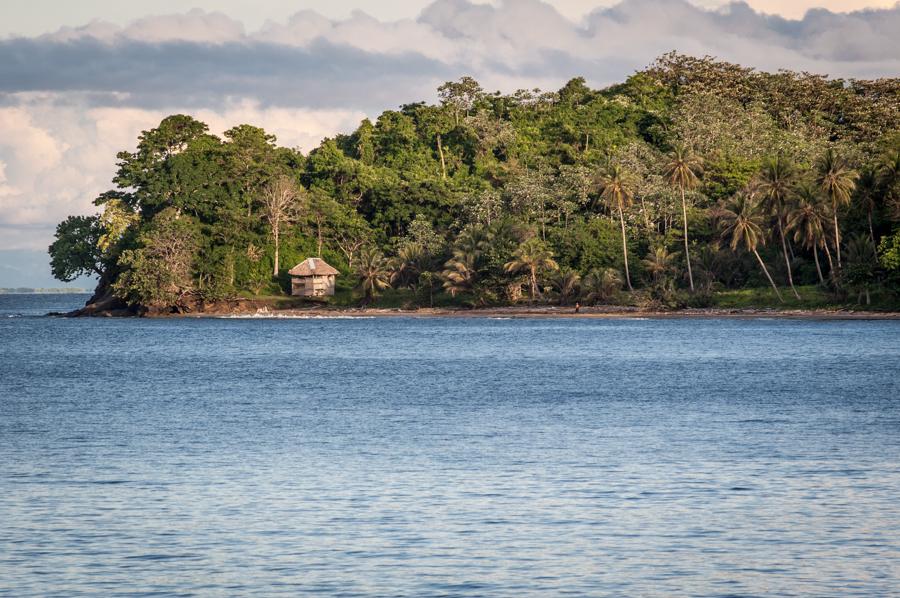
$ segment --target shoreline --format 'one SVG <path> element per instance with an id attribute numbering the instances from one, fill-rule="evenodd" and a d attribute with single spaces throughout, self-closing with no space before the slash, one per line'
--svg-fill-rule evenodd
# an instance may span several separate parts
<path id="1" fill-rule="evenodd" d="M 305 308 L 244 310 L 184 313 L 150 317 L 263 319 L 346 318 L 483 318 L 522 319 L 759 319 L 814 320 L 900 320 L 900 312 L 889 312 L 837 310 L 778 310 L 762 308 L 740 309 L 729 309 L 713 308 L 664 311 L 645 310 L 611 306 L 583 307 L 578 314 L 570 307 L 533 307 L 517 306 L 464 309 L 446 308 L 421 308 L 412 310 L 381 308 L 327 308 L 317 307 Z"/>
<path id="2" fill-rule="evenodd" d="M 46 314 L 57 317 L 216 318 L 266 319 L 289 318 L 450 318 L 553 319 L 783 319 L 808 320 L 900 320 L 900 311 L 889 310 L 881 311 L 845 308 L 792 308 L 780 309 L 773 307 L 717 307 L 662 310 L 647 309 L 633 306 L 609 305 L 584 306 L 576 313 L 574 306 L 544 305 L 523 305 L 469 308 L 462 307 L 408 308 L 330 306 L 322 303 L 298 303 L 285 305 L 272 298 L 251 299 L 239 298 L 207 302 L 196 302 L 183 306 L 181 311 L 149 309 L 126 305 L 115 297 L 107 296 L 71 312 Z"/>

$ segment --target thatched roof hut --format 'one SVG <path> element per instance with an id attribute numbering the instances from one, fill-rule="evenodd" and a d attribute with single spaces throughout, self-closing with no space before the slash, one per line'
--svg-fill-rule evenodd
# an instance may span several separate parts
<path id="1" fill-rule="evenodd" d="M 310 257 L 288 271 L 292 281 L 292 296 L 333 296 L 335 291 L 335 279 L 340 272 L 320 258 Z"/>

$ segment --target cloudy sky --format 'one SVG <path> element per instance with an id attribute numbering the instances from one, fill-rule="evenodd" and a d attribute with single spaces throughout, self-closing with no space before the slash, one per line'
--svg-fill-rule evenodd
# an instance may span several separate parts
<path id="1" fill-rule="evenodd" d="M 51 286 L 45 254 L 55 224 L 68 214 L 92 212 L 91 199 L 109 187 L 116 151 L 133 148 L 137 134 L 172 112 L 188 112 L 210 124 L 215 133 L 245 121 L 275 132 L 282 144 L 309 150 L 324 136 L 351 129 L 364 117 L 409 101 L 432 98 L 438 84 L 469 73 L 489 89 L 556 88 L 573 76 L 585 76 L 595 87 L 618 81 L 666 51 L 707 54 L 769 70 L 788 68 L 848 77 L 898 76 L 900 68 L 900 4 L 877 0 L 759 0 L 727 4 L 717 0 L 563 0 L 547 3 L 536 0 L 476 2 L 469 0 L 267 0 L 156 0 L 149 9 L 144 3 L 103 0 L 0 0 L 0 286 Z"/>

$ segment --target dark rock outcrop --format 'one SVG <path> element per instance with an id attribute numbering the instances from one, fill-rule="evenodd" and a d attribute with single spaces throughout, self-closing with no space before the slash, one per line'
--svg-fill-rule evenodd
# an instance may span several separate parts
<path id="1" fill-rule="evenodd" d="M 102 295 L 95 294 L 86 304 L 84 307 L 65 314 L 68 317 L 83 317 L 87 316 L 100 317 L 129 317 L 142 315 L 140 306 L 130 306 L 125 302 L 108 291 Z"/>

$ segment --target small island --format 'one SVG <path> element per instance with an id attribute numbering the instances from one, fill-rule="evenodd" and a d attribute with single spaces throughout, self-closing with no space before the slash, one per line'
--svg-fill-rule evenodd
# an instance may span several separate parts
<path id="1" fill-rule="evenodd" d="M 87 306 L 72 315 L 154 315 L 353 310 L 449 313 L 477 308 L 494 313 L 541 314 L 578 314 L 683 313 L 831 313 L 849 310 L 896 311 L 900 308 L 900 79 L 841 80 L 805 73 L 766 73 L 711 59 L 669 54 L 617 85 L 596 91 L 577 77 L 557 91 L 487 92 L 468 76 L 438 87 L 439 103 L 414 102 L 363 121 L 355 131 L 326 139 L 310 153 L 278 146 L 273 135 L 246 123 L 215 136 L 202 121 L 175 114 L 139 136 L 136 150 L 119 152 L 114 187 L 95 199 L 99 214 L 72 216 L 60 223 L 49 251 L 54 276 L 65 283 L 87 274 L 100 280 Z M 297 268 L 310 263 L 328 265 L 329 275 L 300 293 Z"/>

